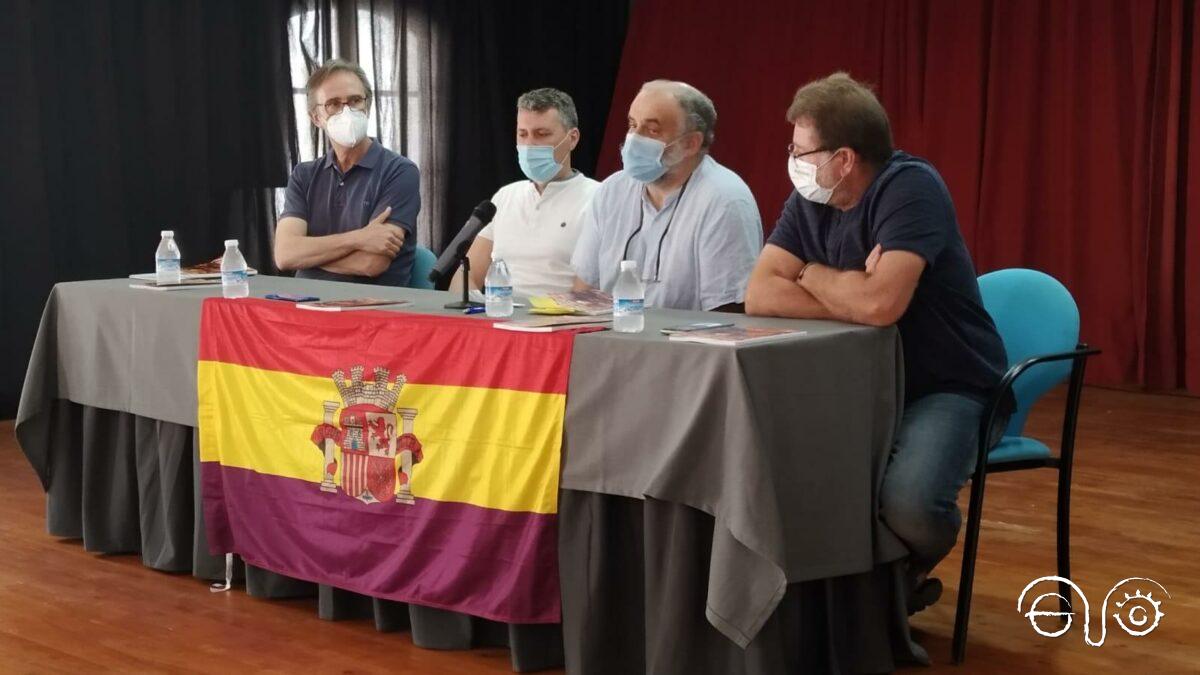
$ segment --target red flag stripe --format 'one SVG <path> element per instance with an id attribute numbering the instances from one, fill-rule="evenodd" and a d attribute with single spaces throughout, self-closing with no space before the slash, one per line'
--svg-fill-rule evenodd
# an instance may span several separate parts
<path id="1" fill-rule="evenodd" d="M 392 377 L 402 371 L 412 383 L 511 389 L 547 393 L 566 393 L 572 335 L 564 333 L 518 333 L 496 330 L 489 321 L 432 315 L 368 310 L 321 312 L 299 309 L 289 304 L 249 298 L 234 300 L 210 298 L 203 302 L 199 359 L 327 378 L 340 368 L 350 380 L 350 367 L 357 364 L 388 367 Z M 346 333 L 352 334 L 353 355 L 346 354 Z M 370 369 L 362 379 L 375 379 Z"/>

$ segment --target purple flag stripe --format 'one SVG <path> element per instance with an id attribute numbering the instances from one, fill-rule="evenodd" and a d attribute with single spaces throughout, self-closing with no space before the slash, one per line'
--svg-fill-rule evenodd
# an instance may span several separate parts
<path id="1" fill-rule="evenodd" d="M 557 560 L 557 515 L 505 511 L 466 504 L 418 499 L 412 506 L 389 501 L 367 505 L 341 492 L 323 493 L 316 483 L 202 462 L 201 477 L 206 528 L 211 554 L 236 553 L 252 564 L 285 575 L 377 597 L 456 611 L 506 623 L 557 623 L 561 618 Z"/>

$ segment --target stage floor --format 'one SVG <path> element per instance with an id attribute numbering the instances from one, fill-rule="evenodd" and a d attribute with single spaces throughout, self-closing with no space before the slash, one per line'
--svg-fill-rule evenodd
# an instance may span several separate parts
<path id="1" fill-rule="evenodd" d="M 916 637 L 929 651 L 935 667 L 906 669 L 915 673 L 1013 673 L 1197 672 L 1200 668 L 1200 422 L 1200 399 L 1087 388 L 1081 409 L 1072 504 L 1072 551 L 1074 578 L 1092 603 L 1092 640 L 1099 640 L 1098 606 L 1114 583 L 1128 577 L 1147 577 L 1160 583 L 1172 596 L 1161 604 L 1165 616 L 1157 629 L 1143 637 L 1131 637 L 1109 616 L 1107 638 L 1100 648 L 1085 644 L 1081 618 L 1067 634 L 1054 639 L 1036 634 L 1017 608 L 1017 597 L 1029 581 L 1054 573 L 1055 473 L 1047 469 L 989 476 L 966 667 L 950 666 L 949 654 L 960 559 L 957 549 L 937 571 L 947 588 L 940 603 L 912 619 Z M 229 672 L 231 668 L 324 672 L 511 673 L 507 651 L 495 649 L 439 653 L 414 647 L 407 633 L 380 634 L 369 621 L 324 622 L 317 618 L 315 600 L 267 601 L 252 599 L 239 589 L 214 596 L 200 580 L 146 569 L 137 556 L 99 556 L 85 552 L 77 541 L 56 539 L 45 534 L 44 498 L 35 475 L 19 451 L 9 422 L 0 422 L 0 536 L 6 556 L 0 578 L 0 671 L 59 672 L 87 670 Z M 1027 431 L 1054 447 L 1060 435 L 1062 397 L 1051 395 L 1034 411 Z M 967 488 L 959 501 L 965 510 Z"/>

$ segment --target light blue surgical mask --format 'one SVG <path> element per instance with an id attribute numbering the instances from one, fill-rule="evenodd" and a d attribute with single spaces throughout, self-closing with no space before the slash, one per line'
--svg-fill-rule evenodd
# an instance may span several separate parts
<path id="1" fill-rule="evenodd" d="M 554 146 L 517 144 L 518 163 L 522 171 L 527 178 L 536 183 L 545 184 L 555 177 L 561 170 L 563 165 L 555 159 L 555 150 L 570 137 L 567 136 Z"/>
<path id="2" fill-rule="evenodd" d="M 682 136 L 668 143 L 629 132 L 621 149 L 621 153 L 624 171 L 631 177 L 639 182 L 648 183 L 656 181 L 663 176 L 670 167 L 663 159 L 666 149 L 679 140 Z"/>

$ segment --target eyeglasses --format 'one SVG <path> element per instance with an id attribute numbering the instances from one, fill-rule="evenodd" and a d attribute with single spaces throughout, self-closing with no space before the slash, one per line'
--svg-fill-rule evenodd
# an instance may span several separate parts
<path id="1" fill-rule="evenodd" d="M 664 143 L 664 153 L 666 147 L 670 147 L 679 141 L 684 137 L 690 133 L 698 133 L 697 129 L 690 131 L 685 131 L 676 136 L 673 140 L 668 141 L 650 136 L 644 136 L 642 137 L 651 140 L 659 141 Z M 618 152 L 622 152 L 627 139 L 623 139 L 616 144 Z"/>
<path id="2" fill-rule="evenodd" d="M 808 151 L 796 153 L 798 149 L 794 143 L 788 143 L 787 150 L 789 155 L 794 158 L 799 158 L 809 154 L 813 154 L 829 150 L 826 148 L 820 148 Z"/>
<path id="3" fill-rule="evenodd" d="M 341 112 L 344 106 L 349 106 L 352 110 L 361 111 L 365 110 L 367 102 L 366 97 L 355 95 L 342 99 L 334 98 L 328 100 L 322 104 L 316 106 L 323 108 L 328 116 L 332 116 Z"/>

